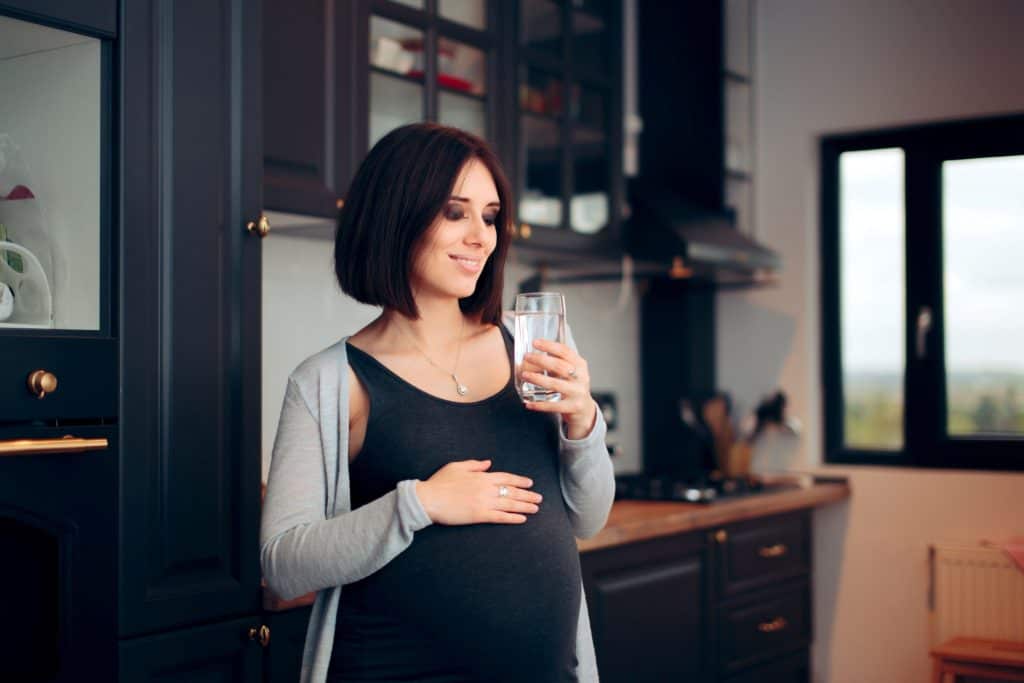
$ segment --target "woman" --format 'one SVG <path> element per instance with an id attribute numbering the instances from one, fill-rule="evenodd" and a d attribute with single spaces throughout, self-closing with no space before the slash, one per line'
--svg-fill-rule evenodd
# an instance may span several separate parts
<path id="1" fill-rule="evenodd" d="M 267 584 L 285 599 L 319 590 L 307 632 L 302 681 L 597 681 L 597 672 L 574 538 L 595 535 L 605 523 L 613 499 L 614 479 L 604 442 L 605 424 L 590 394 L 587 364 L 571 344 L 544 343 L 531 357 L 530 381 L 562 392 L 561 402 L 523 404 L 514 389 L 508 316 L 501 315 L 502 273 L 510 238 L 510 192 L 499 162 L 483 141 L 462 131 L 433 124 L 413 124 L 392 131 L 377 143 L 357 171 L 340 216 L 335 247 L 335 270 L 341 289 L 356 300 L 383 308 L 382 315 L 364 328 L 301 363 L 289 377 L 271 463 L 261 526 L 261 564 Z"/>

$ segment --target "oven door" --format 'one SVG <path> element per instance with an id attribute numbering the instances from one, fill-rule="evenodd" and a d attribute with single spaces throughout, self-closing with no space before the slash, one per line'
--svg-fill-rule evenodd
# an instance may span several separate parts
<path id="1" fill-rule="evenodd" d="M 3 607 L 0 623 L 0 657 L 4 680 L 28 683 L 79 681 L 86 671 L 90 680 L 116 680 L 116 583 L 117 425 L 91 425 L 69 429 L 0 427 L 0 546 L 3 550 L 0 573 Z"/>

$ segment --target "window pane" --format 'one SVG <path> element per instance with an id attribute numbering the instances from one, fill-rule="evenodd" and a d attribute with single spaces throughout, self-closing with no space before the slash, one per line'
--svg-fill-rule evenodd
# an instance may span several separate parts
<path id="1" fill-rule="evenodd" d="M 947 376 L 947 430 L 950 435 L 997 434 L 1024 434 L 1024 291 L 1024 272 L 1021 268 L 1024 239 L 1024 156 L 947 161 L 943 165 L 943 232 L 945 317 L 945 364 Z"/>
<path id="2" fill-rule="evenodd" d="M 903 401 L 905 318 L 904 253 L 904 155 L 902 149 L 881 149 L 840 154 L 840 302 L 845 445 L 850 448 L 871 449 L 900 449 L 903 443 Z"/>

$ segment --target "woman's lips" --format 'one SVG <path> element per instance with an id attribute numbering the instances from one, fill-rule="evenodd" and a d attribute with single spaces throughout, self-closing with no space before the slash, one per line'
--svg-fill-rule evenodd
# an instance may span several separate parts
<path id="1" fill-rule="evenodd" d="M 449 255 L 451 259 L 457 263 L 462 270 L 470 274 L 475 274 L 479 273 L 483 265 L 483 258 L 472 258 L 453 255 Z"/>

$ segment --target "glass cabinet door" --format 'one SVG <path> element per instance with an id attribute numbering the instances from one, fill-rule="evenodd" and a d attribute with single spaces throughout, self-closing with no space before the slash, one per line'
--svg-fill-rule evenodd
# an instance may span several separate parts
<path id="1" fill-rule="evenodd" d="M 0 156 L 0 329 L 100 330 L 101 283 L 100 185 L 101 43 L 96 39 L 0 16 Z"/>
<path id="2" fill-rule="evenodd" d="M 114 415 L 116 348 L 112 338 L 111 257 L 109 221 L 109 117 L 110 45 L 99 38 L 31 23 L 0 14 L 0 279 L 0 421 L 58 415 Z M 110 389 L 95 386 L 101 376 Z M 95 399 L 110 396 L 110 402 Z"/>
<path id="3" fill-rule="evenodd" d="M 524 224 L 554 229 L 562 234 L 593 235 L 601 232 L 610 224 L 616 161 L 613 116 L 617 73 L 612 55 L 616 52 L 610 27 L 616 25 L 609 14 L 611 4 L 602 0 L 563 2 L 552 0 L 521 0 L 518 6 L 518 36 L 519 220 Z M 527 237 L 534 231 L 519 231 Z"/>
<path id="4" fill-rule="evenodd" d="M 496 41 L 490 31 L 487 0 L 444 0 L 431 5 L 437 13 L 431 13 L 421 0 L 407 0 L 400 3 L 403 7 L 395 8 L 384 2 L 371 3 L 369 23 L 369 74 L 368 149 L 389 131 L 399 126 L 418 121 L 433 120 L 463 129 L 486 138 L 491 134 L 489 122 L 489 98 L 491 89 L 488 79 L 492 49 Z"/>

